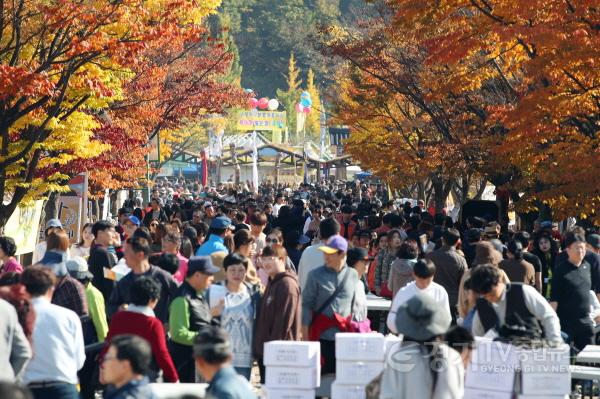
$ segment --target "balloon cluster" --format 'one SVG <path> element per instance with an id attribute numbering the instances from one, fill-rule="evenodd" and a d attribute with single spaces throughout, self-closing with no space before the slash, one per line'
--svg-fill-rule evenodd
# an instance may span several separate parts
<path id="1" fill-rule="evenodd" d="M 262 110 L 267 109 L 270 111 L 276 111 L 279 107 L 279 101 L 276 99 L 269 99 L 264 97 L 259 99 L 255 98 L 256 97 L 252 97 L 248 99 L 248 106 L 250 110 L 258 108 Z M 246 89 L 246 93 L 252 93 L 251 89 Z"/>
<path id="2" fill-rule="evenodd" d="M 312 100 L 309 92 L 305 91 L 301 93 L 301 94 L 299 103 L 297 103 L 295 108 L 298 113 L 303 113 L 308 114 L 311 112 Z"/>

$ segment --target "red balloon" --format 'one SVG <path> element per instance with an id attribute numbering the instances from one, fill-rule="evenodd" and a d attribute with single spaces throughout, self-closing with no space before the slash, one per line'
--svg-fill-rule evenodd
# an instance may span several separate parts
<path id="1" fill-rule="evenodd" d="M 304 107 L 303 111 L 305 114 L 309 114 L 311 112 L 311 108 L 309 107 Z"/>
<path id="2" fill-rule="evenodd" d="M 303 112 L 304 111 L 304 107 L 301 104 L 297 103 L 295 107 L 296 111 L 299 113 Z"/>
<path id="3" fill-rule="evenodd" d="M 268 101 L 270 101 L 266 98 L 260 98 L 260 100 L 258 100 L 258 106 L 260 109 L 264 109 L 268 108 Z"/>
<path id="4" fill-rule="evenodd" d="M 259 101 L 255 98 L 250 98 L 248 101 L 248 105 L 250 109 L 253 109 L 257 107 L 259 103 Z"/>

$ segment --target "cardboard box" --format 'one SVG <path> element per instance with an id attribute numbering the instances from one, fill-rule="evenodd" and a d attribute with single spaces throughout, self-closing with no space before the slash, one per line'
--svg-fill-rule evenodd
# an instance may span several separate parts
<path id="1" fill-rule="evenodd" d="M 379 333 L 337 333 L 335 337 L 335 351 L 337 360 L 375 361 L 383 361 L 385 357 L 385 337 Z"/>
<path id="2" fill-rule="evenodd" d="M 569 372 L 570 356 L 570 349 L 567 343 L 554 348 L 549 348 L 527 349 L 529 350 L 520 349 L 518 353 L 520 361 L 521 371 L 524 373 L 565 373 Z"/>
<path id="3" fill-rule="evenodd" d="M 263 361 L 265 366 L 283 366 L 306 367 L 316 367 L 320 365 L 320 343 L 307 341 L 272 341 L 264 343 L 264 356 Z"/>
<path id="4" fill-rule="evenodd" d="M 369 362 L 354 361 L 336 360 L 336 382 L 341 384 L 364 385 L 369 383 L 383 371 L 384 362 L 380 361 L 367 361 Z"/>
<path id="5" fill-rule="evenodd" d="M 331 399 L 366 399 L 365 385 L 355 384 L 341 384 L 336 380 L 331 386 Z"/>
<path id="6" fill-rule="evenodd" d="M 493 391 L 484 389 L 472 388 L 465 388 L 464 399 L 512 399 L 512 392 L 507 392 Z"/>
<path id="7" fill-rule="evenodd" d="M 320 367 L 311 367 L 267 366 L 266 371 L 265 386 L 269 388 L 302 389 L 313 389 L 320 386 Z"/>
<path id="8" fill-rule="evenodd" d="M 265 387 L 262 387 L 262 398 L 267 399 L 314 399 L 316 396 L 316 390 L 314 389 L 298 390 L 300 389 L 281 389 Z"/>
<path id="9" fill-rule="evenodd" d="M 522 373 L 520 383 L 520 393 L 524 395 L 542 395 L 547 397 L 549 395 L 563 395 L 570 394 L 571 390 L 571 377 L 570 373 Z"/>

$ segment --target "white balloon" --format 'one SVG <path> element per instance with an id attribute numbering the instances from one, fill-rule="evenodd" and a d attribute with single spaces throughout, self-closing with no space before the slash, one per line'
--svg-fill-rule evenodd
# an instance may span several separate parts
<path id="1" fill-rule="evenodd" d="M 268 108 L 270 111 L 274 111 L 278 109 L 279 105 L 279 103 L 277 99 L 270 99 L 268 103 Z"/>

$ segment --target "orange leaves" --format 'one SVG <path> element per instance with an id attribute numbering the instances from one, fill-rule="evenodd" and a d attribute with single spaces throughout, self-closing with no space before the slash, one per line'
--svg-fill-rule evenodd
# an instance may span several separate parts
<path id="1" fill-rule="evenodd" d="M 25 97 L 34 97 L 51 95 L 54 85 L 44 73 L 37 73 L 29 71 L 22 67 L 16 67 L 0 64 L 0 100 L 4 101 L 9 98 L 14 96 Z"/>

